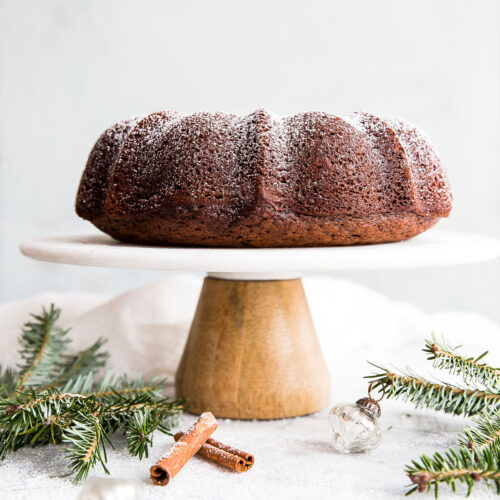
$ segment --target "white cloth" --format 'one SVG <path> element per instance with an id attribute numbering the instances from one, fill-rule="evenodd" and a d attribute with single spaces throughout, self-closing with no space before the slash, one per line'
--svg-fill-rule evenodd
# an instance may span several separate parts
<path id="1" fill-rule="evenodd" d="M 371 454 L 352 456 L 337 455 L 328 447 L 329 435 L 325 411 L 306 417 L 275 421 L 250 422 L 221 420 L 216 438 L 252 452 L 256 455 L 256 466 L 246 474 L 234 474 L 198 459 L 192 459 L 166 489 L 149 485 L 148 470 L 154 459 L 141 462 L 129 457 L 122 441 L 116 451 L 109 451 L 109 467 L 114 477 L 136 479 L 143 486 L 144 498 L 273 498 L 280 496 L 291 498 L 400 498 L 408 481 L 403 474 L 403 466 L 413 458 L 454 444 L 455 435 L 464 426 L 464 420 L 414 410 L 408 405 L 390 401 L 382 403 L 384 443 Z M 353 401 L 366 394 L 366 381 L 361 377 L 373 371 L 367 360 L 390 367 L 392 363 L 401 368 L 409 365 L 426 374 L 430 369 L 420 349 L 432 330 L 445 335 L 452 343 L 468 345 L 470 354 L 478 354 L 488 348 L 492 350 L 491 362 L 498 365 L 500 350 L 500 326 L 480 315 L 462 312 L 446 312 L 427 314 L 412 305 L 391 300 L 379 293 L 351 282 L 323 277 L 305 277 L 304 283 L 315 325 L 332 381 L 332 402 Z M 201 285 L 201 279 L 188 275 L 173 275 L 167 279 L 129 292 L 115 298 L 92 294 L 46 293 L 25 300 L 0 305 L 0 364 L 13 366 L 16 362 L 17 338 L 20 326 L 30 314 L 53 302 L 62 309 L 61 325 L 72 326 L 72 349 L 83 349 L 100 336 L 108 339 L 107 348 L 111 354 L 110 365 L 124 371 L 141 371 L 145 376 L 158 375 L 173 377 L 188 331 Z M 2 492 L 9 491 L 8 498 L 25 498 L 36 491 L 36 498 L 64 499 L 75 498 L 78 492 L 69 478 L 48 478 L 65 472 L 61 446 L 22 450 L 8 457 L 0 469 L 0 487 Z M 157 435 L 151 457 L 158 457 L 170 446 L 171 438 Z M 184 429 L 191 421 L 192 416 L 185 415 L 181 424 Z M 479 498 L 485 493 L 480 487 L 477 494 Z M 97 466 L 95 476 L 103 475 Z"/>

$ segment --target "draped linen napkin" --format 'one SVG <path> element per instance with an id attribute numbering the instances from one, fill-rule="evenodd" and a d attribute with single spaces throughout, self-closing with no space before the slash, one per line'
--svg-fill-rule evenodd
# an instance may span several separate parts
<path id="1" fill-rule="evenodd" d="M 108 338 L 106 348 L 111 354 L 109 365 L 124 372 L 139 371 L 146 376 L 159 375 L 172 379 L 181 355 L 195 310 L 202 282 L 201 278 L 187 274 L 173 274 L 164 280 L 132 290 L 114 298 L 103 295 L 86 293 L 43 293 L 24 300 L 0 304 L 0 365 L 11 366 L 17 362 L 17 339 L 21 326 L 28 318 L 30 312 L 38 313 L 42 305 L 49 306 L 52 302 L 62 309 L 61 326 L 72 326 L 70 351 L 85 348 L 99 337 Z M 333 382 L 332 386 L 338 395 L 335 378 L 347 372 L 354 378 L 359 375 L 360 386 L 365 387 L 361 377 L 371 370 L 365 360 L 383 363 L 402 363 L 401 367 L 410 364 L 420 366 L 425 358 L 419 351 L 425 338 L 433 331 L 446 336 L 451 343 L 469 346 L 473 355 L 483 349 L 491 349 L 493 358 L 500 357 L 500 325 L 478 314 L 455 311 L 427 314 L 411 304 L 392 300 L 380 293 L 349 281 L 311 275 L 303 280 L 315 326 Z"/>

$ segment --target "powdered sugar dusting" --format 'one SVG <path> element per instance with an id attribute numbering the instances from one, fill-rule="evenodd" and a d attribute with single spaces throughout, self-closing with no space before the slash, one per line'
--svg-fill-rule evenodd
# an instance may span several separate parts
<path id="1" fill-rule="evenodd" d="M 364 229 L 342 222 L 320 231 L 313 226 L 344 218 L 381 217 L 385 214 L 406 214 L 431 218 L 447 215 L 451 207 L 451 197 L 447 180 L 438 158 L 428 140 L 411 126 L 397 119 L 384 119 L 363 112 L 342 116 L 312 111 L 282 118 L 262 109 L 245 116 L 206 112 L 183 115 L 168 111 L 153 113 L 133 122 L 120 122 L 102 135 L 90 156 L 77 197 L 78 214 L 92 221 L 108 218 L 101 227 L 119 239 L 124 229 L 118 221 L 128 219 L 127 240 L 136 242 L 217 244 L 254 244 L 266 246 L 298 244 L 341 244 L 398 240 L 413 235 L 430 225 L 432 221 L 404 221 L 404 228 L 394 228 L 395 235 L 373 234 L 369 225 Z M 238 224 L 252 229 L 248 237 L 235 229 Z M 152 218 L 150 228 L 139 222 L 145 217 Z M 325 218 L 316 222 L 309 217 Z M 298 228 L 297 220 L 305 226 Z"/>

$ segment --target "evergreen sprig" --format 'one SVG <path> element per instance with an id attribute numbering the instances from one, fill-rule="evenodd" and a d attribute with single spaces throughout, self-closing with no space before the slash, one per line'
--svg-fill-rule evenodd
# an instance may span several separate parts
<path id="1" fill-rule="evenodd" d="M 7 454 L 27 445 L 37 446 L 36 445 L 61 442 L 63 429 L 70 425 L 74 416 L 86 406 L 89 406 L 89 411 L 94 411 L 96 404 L 91 399 L 88 403 L 85 396 L 60 393 L 56 388 L 39 394 L 33 390 L 28 393 L 18 393 L 15 400 L 0 399 L 0 427 L 1 431 L 0 452 L 0 458 L 4 459 Z"/>
<path id="2" fill-rule="evenodd" d="M 161 429 L 160 426 L 157 414 L 157 410 L 144 409 L 134 412 L 128 423 L 126 433 L 127 447 L 130 454 L 139 458 L 148 457 L 149 447 L 152 446 L 153 433 L 156 429 L 167 433 L 167 429 Z"/>
<path id="3" fill-rule="evenodd" d="M 407 492 L 407 496 L 415 491 L 423 492 L 433 488 L 436 499 L 438 497 L 440 484 L 447 484 L 455 494 L 457 482 L 464 483 L 467 487 L 467 496 L 470 495 L 475 484 L 480 481 L 486 482 L 487 487 L 491 486 L 491 482 L 495 484 L 497 493 L 500 494 L 500 474 L 499 459 L 497 451 L 489 449 L 480 452 L 476 452 L 463 446 L 458 449 L 451 448 L 443 454 L 436 452 L 431 458 L 423 454 L 418 461 L 414 461 L 404 469 L 414 486 Z"/>
<path id="4" fill-rule="evenodd" d="M 18 381 L 18 378 L 15 371 L 10 368 L 3 369 L 0 365 L 0 398 L 4 398 L 7 397 L 15 392 Z"/>
<path id="5" fill-rule="evenodd" d="M 495 449 L 500 451 L 500 412 L 497 410 L 490 413 L 483 413 L 478 416 L 473 418 L 473 425 L 468 426 L 458 437 L 459 442 L 463 445 L 472 448 L 477 451 L 481 451 L 485 449 Z"/>
<path id="6" fill-rule="evenodd" d="M 426 340 L 423 350 L 436 368 L 446 371 L 450 374 L 461 378 L 462 385 L 430 380 L 419 375 L 409 369 L 397 373 L 380 366 L 372 364 L 378 372 L 368 376 L 371 380 L 371 389 L 385 393 L 385 397 L 398 399 L 415 404 L 416 408 L 427 408 L 455 415 L 473 416 L 472 425 L 468 426 L 458 435 L 459 448 L 450 448 L 444 454 L 437 452 L 430 457 L 423 455 L 406 467 L 406 473 L 414 485 L 407 493 L 428 491 L 432 488 L 437 499 L 440 484 L 448 485 L 454 493 L 458 482 L 467 485 L 467 494 L 470 495 L 474 484 L 481 481 L 488 485 L 495 484 L 497 493 L 500 493 L 500 370 L 480 361 L 487 353 L 474 357 L 465 356 L 445 341 L 439 341 L 433 336 L 431 340 Z"/>
<path id="7" fill-rule="evenodd" d="M 144 380 L 141 375 L 122 375 L 109 369 L 100 380 L 96 379 L 95 370 L 103 367 L 109 355 L 101 349 L 105 341 L 100 339 L 87 349 L 75 355 L 66 355 L 66 347 L 70 340 L 66 336 L 69 330 L 64 330 L 56 325 L 61 311 L 52 305 L 48 310 L 44 309 L 40 315 L 33 316 L 34 320 L 25 324 L 21 332 L 19 353 L 23 362 L 17 372 L 10 369 L 0 370 L 0 458 L 25 446 L 66 443 L 66 456 L 75 482 L 83 481 L 98 462 L 108 474 L 107 465 L 106 445 L 114 446 L 110 436 L 119 429 L 125 434 L 129 453 L 140 458 L 147 457 L 149 448 L 152 444 L 152 434 L 156 430 L 167 434 L 186 403 L 180 400 L 172 401 L 161 394 L 164 381 L 156 378 Z"/>
<path id="8" fill-rule="evenodd" d="M 51 305 L 48 311 L 43 307 L 41 315 L 31 315 L 35 321 L 29 321 L 24 324 L 19 341 L 20 348 L 19 352 L 22 362 L 18 367 L 19 369 L 17 385 L 17 390 L 22 390 L 27 387 L 38 387 L 42 385 L 48 380 L 53 380 L 59 375 L 60 369 L 59 364 L 69 341 L 66 337 L 69 330 L 64 330 L 55 324 L 60 315 L 60 310 Z"/>
<path id="9" fill-rule="evenodd" d="M 416 408 L 429 408 L 446 413 L 465 416 L 471 416 L 483 411 L 488 411 L 500 408 L 500 394 L 495 393 L 474 387 L 460 387 L 456 385 L 434 382 L 420 376 L 409 369 L 398 374 L 379 366 L 374 365 L 383 372 L 366 377 L 374 379 L 373 389 L 382 389 L 384 386 L 386 391 L 385 398 L 397 398 L 414 404 Z"/>
<path id="10" fill-rule="evenodd" d="M 466 357 L 457 351 L 462 346 L 452 347 L 444 340 L 438 341 L 433 334 L 432 340 L 426 340 L 423 351 L 429 354 L 427 360 L 434 360 L 433 364 L 435 368 L 447 370 L 450 374 L 460 376 L 467 381 L 478 381 L 483 385 L 487 387 L 495 388 L 500 380 L 500 369 L 492 367 L 485 363 L 479 363 L 488 353 L 488 351 L 484 352 L 476 357 Z"/>

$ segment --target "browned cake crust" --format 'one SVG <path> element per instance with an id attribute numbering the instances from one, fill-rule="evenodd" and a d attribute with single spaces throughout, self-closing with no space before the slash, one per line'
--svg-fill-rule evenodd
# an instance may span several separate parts
<path id="1" fill-rule="evenodd" d="M 311 112 L 280 118 L 261 109 L 245 117 L 220 113 L 199 113 L 185 116 L 166 111 L 117 123 L 104 132 L 91 151 L 80 185 L 76 202 L 76 213 L 116 239 L 134 243 L 161 245 L 192 245 L 238 247 L 328 246 L 386 242 L 403 240 L 421 233 L 449 214 L 452 198 L 446 174 L 432 145 L 424 134 L 404 121 L 361 113 L 341 117 L 325 113 Z"/>

